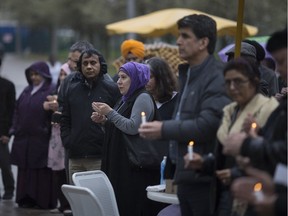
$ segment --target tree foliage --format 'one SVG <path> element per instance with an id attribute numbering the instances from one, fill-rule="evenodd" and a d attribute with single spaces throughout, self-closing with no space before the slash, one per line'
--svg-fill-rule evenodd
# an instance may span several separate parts
<path id="1" fill-rule="evenodd" d="M 5 19 L 13 19 L 18 20 L 19 24 L 31 27 L 44 27 L 48 28 L 52 31 L 61 28 L 69 28 L 74 30 L 77 34 L 78 38 L 84 38 L 93 41 L 102 41 L 104 44 L 107 43 L 107 35 L 105 29 L 105 25 L 114 22 L 126 19 L 127 15 L 127 4 L 128 0 L 80 0 L 82 1 L 69 0 L 1 0 L 0 11 L 0 18 Z M 135 0 L 135 15 L 137 16 L 161 9 L 174 7 L 195 9 L 218 16 L 224 17 L 230 19 L 237 20 L 237 0 L 176 0 L 167 0 L 163 1 L 157 0 Z M 287 19 L 287 3 L 283 0 L 262 0 L 261 3 L 257 0 L 248 0 L 245 5 L 244 22 L 259 27 L 259 35 L 269 35 L 274 31 L 284 27 Z"/>

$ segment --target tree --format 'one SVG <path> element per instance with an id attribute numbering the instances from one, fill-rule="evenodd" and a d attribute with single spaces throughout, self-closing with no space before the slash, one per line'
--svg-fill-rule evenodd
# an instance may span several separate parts
<path id="1" fill-rule="evenodd" d="M 101 50 L 105 50 L 104 53 L 108 53 L 108 36 L 105 29 L 105 25 L 113 22 L 122 20 L 127 18 L 126 5 L 128 0 L 84 0 L 80 1 L 68 0 L 1 0 L 0 13 L 0 17 L 9 17 L 7 18 L 18 20 L 20 26 L 27 26 L 30 28 L 47 28 L 49 33 L 51 44 L 50 52 L 54 53 L 57 52 L 57 40 L 56 33 L 59 28 L 68 28 L 73 29 L 76 33 L 75 40 L 82 39 L 87 39 L 93 43 Z M 238 1 L 224 0 L 208 0 L 204 1 L 192 0 L 167 0 L 163 1 L 157 0 L 151 0 L 139 1 L 135 0 L 135 15 L 137 16 L 161 9 L 174 7 L 189 8 L 207 12 L 214 15 L 235 20 L 237 19 L 237 6 Z M 258 0 L 246 1 L 244 16 L 244 22 L 259 27 L 259 35 L 268 35 L 277 30 L 282 28 L 286 25 L 287 15 L 287 4 L 280 0 L 262 0 L 260 5 Z"/>

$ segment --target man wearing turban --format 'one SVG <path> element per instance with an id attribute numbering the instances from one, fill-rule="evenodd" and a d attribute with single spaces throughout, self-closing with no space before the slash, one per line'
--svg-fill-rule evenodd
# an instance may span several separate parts
<path id="1" fill-rule="evenodd" d="M 142 62 L 144 58 L 145 51 L 144 44 L 141 42 L 136 40 L 130 39 L 129 40 L 125 40 L 121 45 L 121 53 L 126 62 L 131 62 L 129 61 L 138 62 Z"/>
<path id="2" fill-rule="evenodd" d="M 123 41 L 121 45 L 121 54 L 124 59 L 125 59 L 125 63 L 130 62 L 135 62 L 142 63 L 144 59 L 145 53 L 145 48 L 143 43 L 139 41 L 133 39 L 130 39 Z M 118 79 L 118 74 L 116 73 L 112 78 L 116 83 Z"/>

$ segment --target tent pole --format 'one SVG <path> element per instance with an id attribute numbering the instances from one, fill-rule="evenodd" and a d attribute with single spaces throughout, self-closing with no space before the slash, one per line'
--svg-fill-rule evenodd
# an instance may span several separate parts
<path id="1" fill-rule="evenodd" d="M 240 56 L 241 44 L 242 38 L 243 22 L 243 18 L 244 10 L 245 0 L 238 0 L 238 9 L 237 22 L 237 26 L 235 42 L 235 51 L 234 58 L 236 58 Z"/>

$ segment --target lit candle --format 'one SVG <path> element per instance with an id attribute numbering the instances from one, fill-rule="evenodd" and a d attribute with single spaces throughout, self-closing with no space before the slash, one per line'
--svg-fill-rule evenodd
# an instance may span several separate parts
<path id="1" fill-rule="evenodd" d="M 257 125 L 254 121 L 251 125 L 251 129 L 252 129 L 254 133 L 257 127 Z"/>
<path id="2" fill-rule="evenodd" d="M 141 112 L 141 116 L 142 124 L 146 123 L 146 116 L 145 112 Z"/>
<path id="3" fill-rule="evenodd" d="M 254 187 L 254 195 L 257 201 L 262 201 L 264 199 L 264 195 L 262 191 L 262 184 L 260 183 L 256 183 Z"/>
<path id="4" fill-rule="evenodd" d="M 192 160 L 193 158 L 193 148 L 194 142 L 192 141 L 190 141 L 188 147 L 189 160 Z"/>

